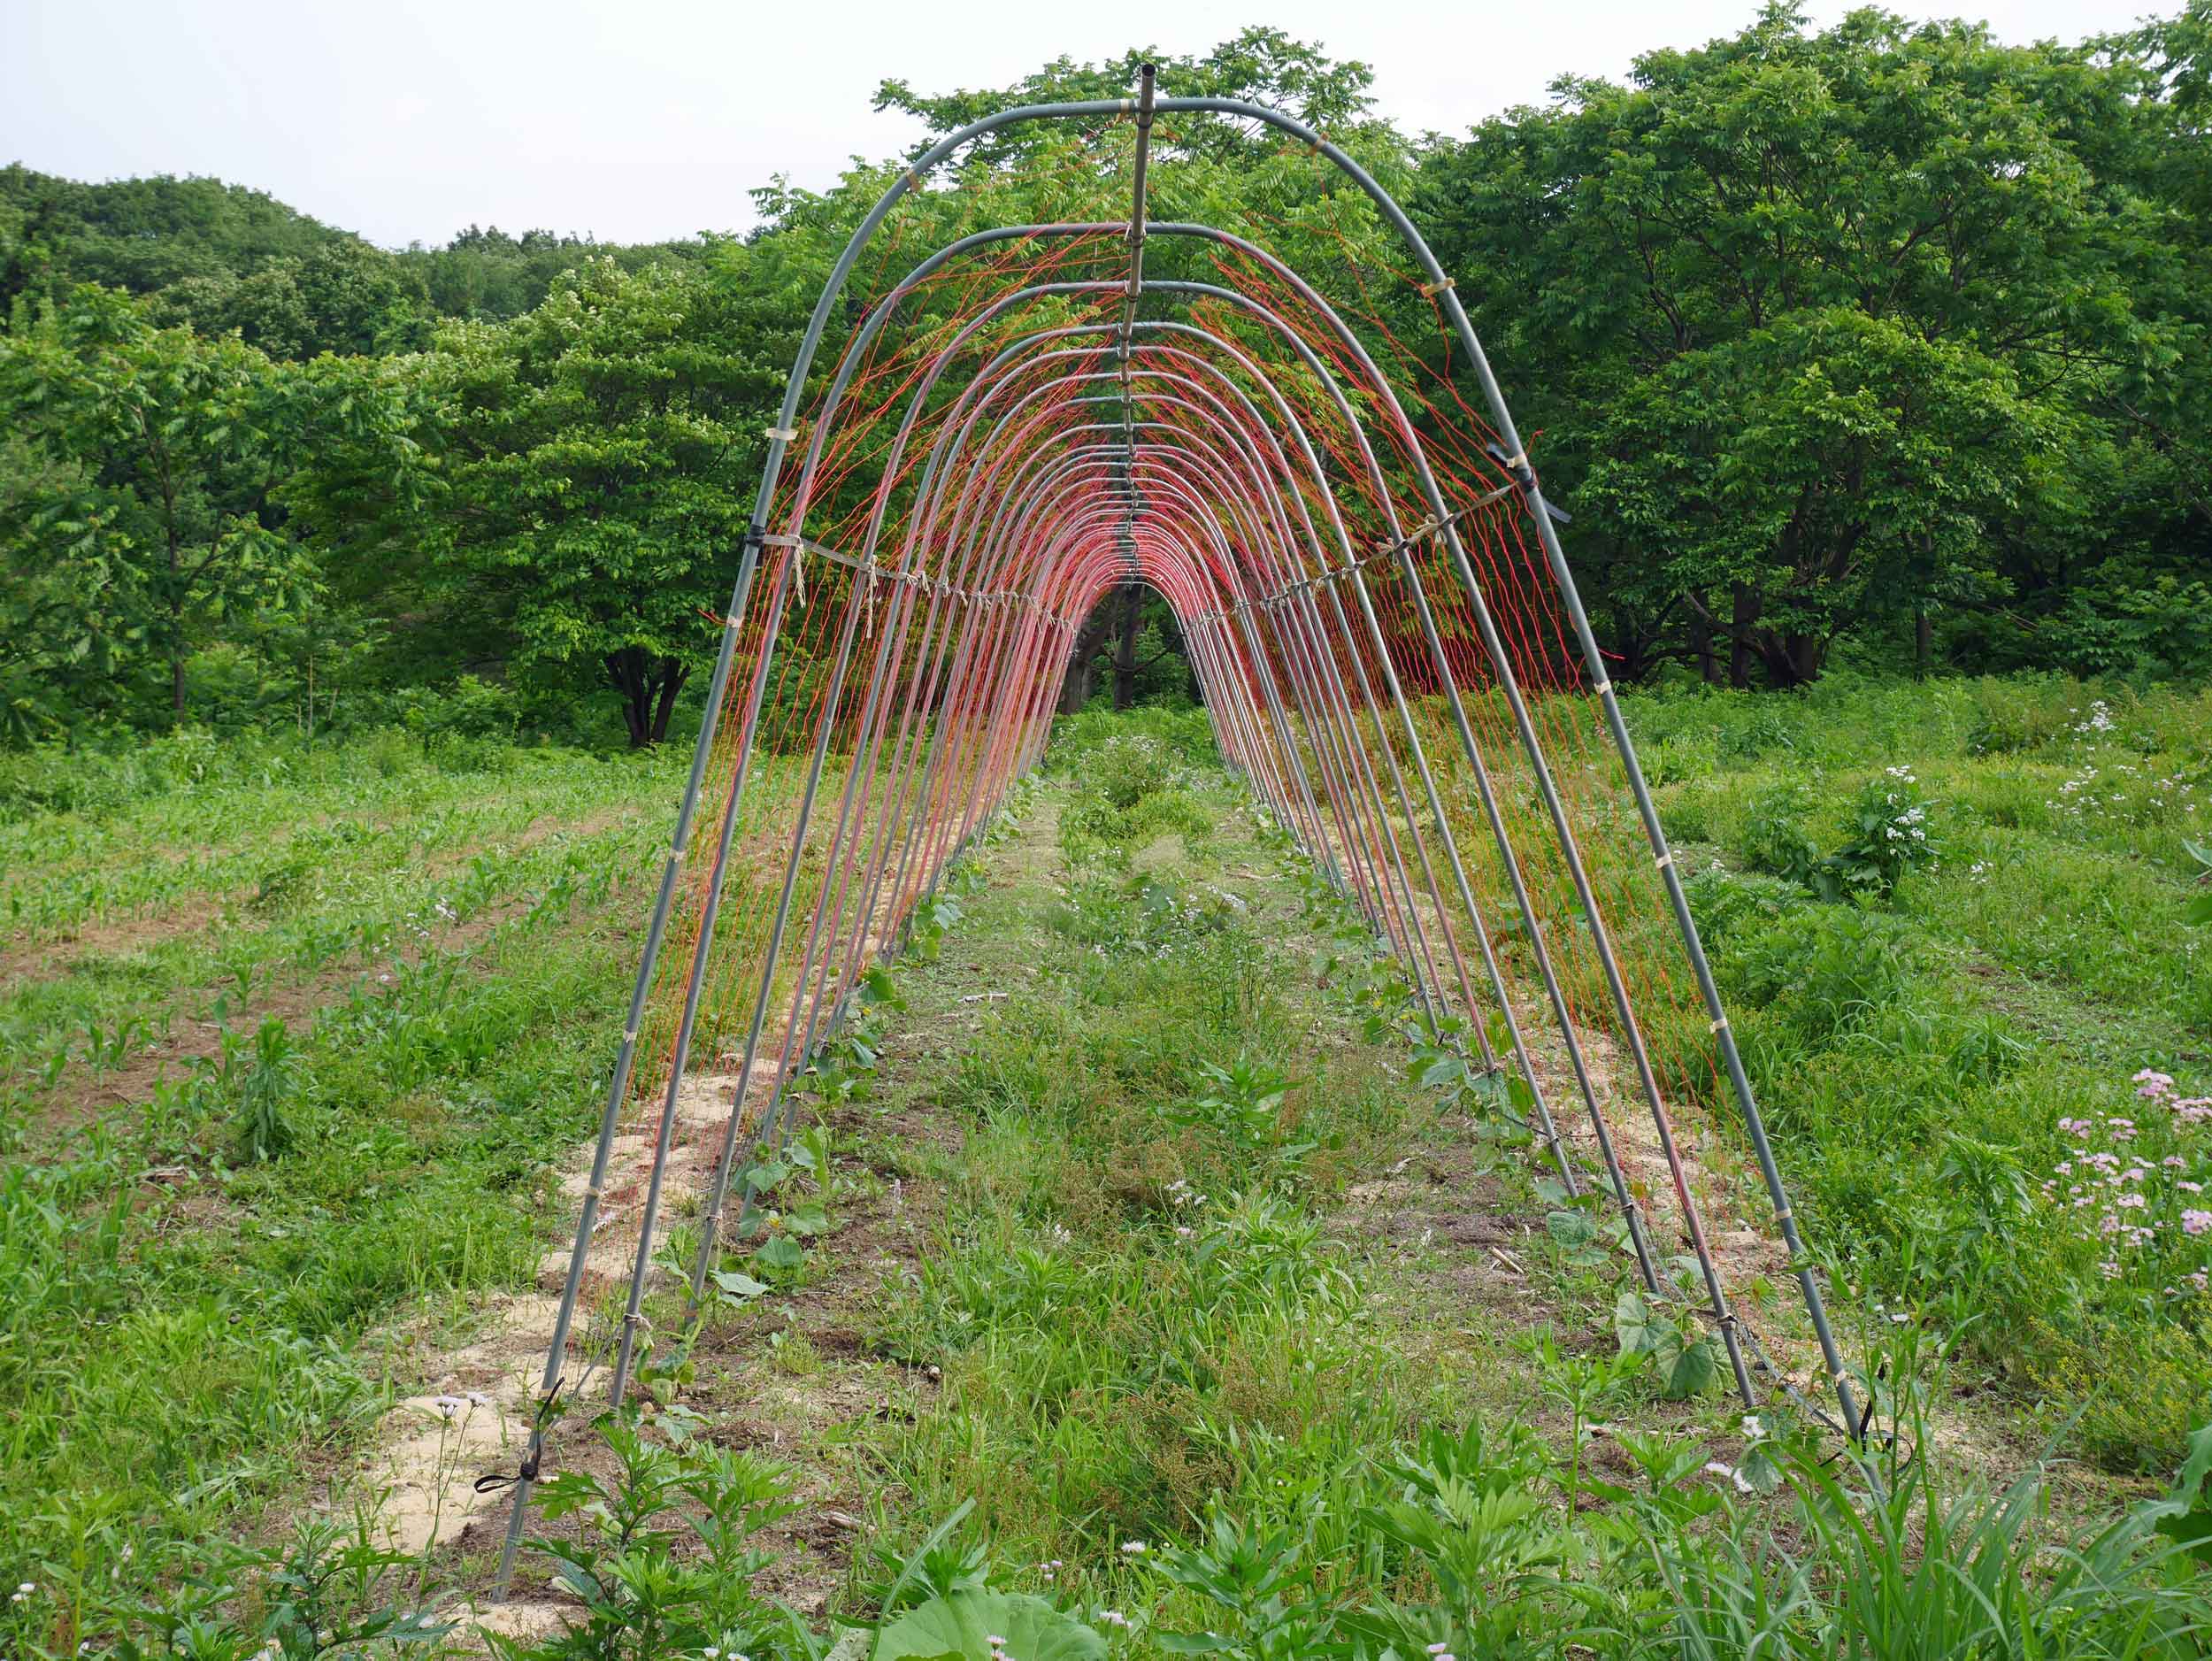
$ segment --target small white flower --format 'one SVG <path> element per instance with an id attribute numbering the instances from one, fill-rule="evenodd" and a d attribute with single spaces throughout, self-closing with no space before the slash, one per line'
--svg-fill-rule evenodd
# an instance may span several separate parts
<path id="1" fill-rule="evenodd" d="M 1709 1461 L 1703 1467 L 1704 1473 L 1727 1479 L 1741 1492 L 1749 1493 L 1755 1491 L 1751 1484 L 1738 1469 L 1718 1461 Z"/>
<path id="2" fill-rule="evenodd" d="M 1145 1542 L 1133 1540 L 1124 1542 L 1119 1549 L 1124 1555 L 1132 1557 L 1144 1554 L 1148 1549 Z"/>

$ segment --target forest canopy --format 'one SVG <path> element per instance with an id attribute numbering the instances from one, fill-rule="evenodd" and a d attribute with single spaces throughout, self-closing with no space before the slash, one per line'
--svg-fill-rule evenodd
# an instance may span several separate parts
<path id="1" fill-rule="evenodd" d="M 1575 513 L 1568 553 L 1624 681 L 1670 674 L 1788 688 L 1845 662 L 1881 671 L 2044 669 L 2145 679 L 2212 673 L 2212 157 L 2207 154 L 2208 0 L 2124 35 L 2012 47 L 1972 23 L 1916 24 L 1870 10 L 1819 30 L 1786 4 L 1700 50 L 1647 52 L 1624 82 L 1563 77 L 1545 104 L 1496 114 L 1458 136 L 1406 134 L 1375 108 L 1368 70 L 1258 28 L 1201 58 L 1160 60 L 1163 87 L 1275 103 L 1327 130 L 1410 204 L 1500 368 L 1550 494 Z M 0 742 L 19 743 L 191 725 L 464 723 L 657 742 L 703 677 L 784 367 L 829 260 L 892 170 L 861 166 L 826 193 L 764 184 L 755 231 L 632 246 L 472 226 L 441 246 L 383 250 L 240 183 L 169 177 L 82 184 L 13 165 L 0 182 Z M 1227 124 L 1188 128 L 1166 189 L 1303 227 L 1317 211 L 1311 173 Z M 1156 599 L 1116 596 L 1088 629 L 1069 698 L 1187 692 L 1174 625 Z M 887 81 L 877 97 L 941 133 L 1014 102 L 1122 94 L 1142 55 L 1090 65 L 1060 59 L 1010 87 L 933 94 Z M 1053 167 L 1016 168 L 1066 136 L 1025 128 L 964 159 L 1008 208 L 1052 217 Z"/>

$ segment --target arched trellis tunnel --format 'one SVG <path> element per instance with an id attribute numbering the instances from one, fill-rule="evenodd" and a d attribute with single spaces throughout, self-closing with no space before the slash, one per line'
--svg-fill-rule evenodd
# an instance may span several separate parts
<path id="1" fill-rule="evenodd" d="M 837 1034 L 873 965 L 899 950 L 945 873 L 1042 752 L 1077 631 L 1108 593 L 1135 581 L 1158 591 L 1177 618 L 1221 755 L 1395 955 L 1431 1027 L 1502 1079 L 1561 1185 L 1617 1207 L 1646 1288 L 1679 1298 L 1709 1322 L 1747 1404 L 1789 1381 L 1732 1296 L 1731 1254 L 1715 1248 L 1709 1195 L 1678 1146 L 1671 1103 L 1692 1096 L 1742 1136 L 1766 1191 L 1776 1262 L 1797 1279 L 1818 1358 L 1848 1426 L 1858 1410 L 1686 896 L 1538 480 L 1455 287 L 1392 195 L 1348 153 L 1282 112 L 1228 98 L 1156 96 L 1148 68 L 1134 97 L 1006 110 L 943 138 L 891 184 L 844 247 L 814 307 L 774 428 L 588 1173 L 541 1388 L 549 1402 L 584 1349 L 611 1351 L 611 1400 L 628 1388 L 674 1185 L 700 1198 L 687 1274 L 693 1311 L 718 1252 L 752 1225 L 744 1176 L 791 1128 L 795 1080 Z M 1284 219 L 1281 241 L 1333 250 L 1305 271 L 1244 229 L 1149 216 L 1174 124 L 1275 134 L 1320 172 L 1320 224 Z M 1095 142 L 1048 183 L 1102 216 L 975 228 L 902 262 L 933 174 L 980 139 L 1039 125 L 1089 130 Z M 499 1581 L 503 1589 L 549 1428 L 541 1411 L 524 1461 Z M 1391 316 L 1430 320 L 1435 339 L 1409 344 Z M 1376 234 L 1358 248 L 1333 228 L 1354 214 Z M 845 337 L 833 369 L 817 373 L 833 321 Z M 603 1331 L 578 1331 L 587 1303 L 603 1303 Z"/>

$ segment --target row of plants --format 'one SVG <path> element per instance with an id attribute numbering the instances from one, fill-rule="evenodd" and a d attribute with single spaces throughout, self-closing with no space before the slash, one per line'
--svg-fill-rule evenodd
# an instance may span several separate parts
<path id="1" fill-rule="evenodd" d="M 250 841 L 270 815 L 281 814 L 326 853 L 289 884 L 241 885 L 223 919 L 146 952 L 123 942 L 12 988 L 5 1005 L 7 1157 L 0 1167 L 0 1388 L 13 1410 L 0 1455 L 0 1557 L 30 1591 L 0 1611 L 0 1648 L 32 1656 L 122 1645 L 140 1611 L 167 1608 L 204 1629 L 237 1596 L 270 1616 L 298 1591 L 282 1578 L 330 1572 L 337 1587 L 373 1580 L 373 1550 L 340 1514 L 262 1561 L 207 1549 L 211 1539 L 261 1540 L 265 1508 L 314 1467 L 344 1460 L 389 1400 L 390 1382 L 361 1340 L 392 1321 L 438 1326 L 485 1289 L 527 1284 L 540 1252 L 537 1198 L 553 1178 L 549 1152 L 586 1134 L 592 1080 L 602 1075 L 632 951 L 618 926 L 652 850 L 633 797 L 658 791 L 649 767 L 579 773 L 530 753 L 508 768 L 450 777 L 411 764 L 391 775 L 335 773 L 256 785 L 228 772 L 155 796 L 103 828 L 106 858 L 151 861 L 179 813 L 231 819 L 267 874 L 293 869 L 299 849 Z M 567 825 L 596 812 L 605 825 L 470 857 L 450 823 L 506 839 L 549 814 Z M 141 1051 L 189 1019 L 213 1026 L 211 1052 L 142 1079 Z M 76 1120 L 62 1117 L 52 1090 L 113 1081 L 118 1092 Z M 334 844 L 326 833 L 349 823 L 363 834 Z"/>
<path id="2" fill-rule="evenodd" d="M 2159 1496 L 2062 1541 L 2047 1526 L 2046 1473 L 1983 1484 L 1940 1468 L 1928 1430 L 1937 1374 L 1919 1326 L 1893 1329 L 1870 1369 L 1882 1427 L 1863 1459 L 1785 1407 L 1740 1421 L 1646 1324 L 1620 1318 L 1594 1344 L 1591 1334 L 1530 1334 L 1525 1388 L 1565 1422 L 1536 1428 L 1532 1403 L 1501 1403 L 1439 1369 L 1410 1365 L 1380 1304 L 1403 1287 L 1385 1254 L 1366 1255 L 1326 1226 L 1346 1177 L 1371 1176 L 1432 1126 L 1478 1142 L 1534 1221 L 1530 1257 L 1603 1331 L 1626 1266 L 1543 1181 L 1515 1117 L 1522 1103 L 1414 1011 L 1402 982 L 1344 919 L 1340 901 L 1309 884 L 1330 1014 L 1367 1027 L 1356 1082 L 1302 1050 L 1305 981 L 1280 895 L 1237 906 L 1161 903 L 1164 888 L 1204 892 L 1253 832 L 1218 786 L 1200 792 L 1225 848 L 1162 856 L 1175 816 L 1138 816 L 1128 836 L 1102 851 L 1089 828 L 1143 800 L 1148 751 L 1079 752 L 1068 880 L 1040 917 L 987 922 L 1061 935 L 1059 978 L 964 1062 L 950 1103 L 970 1118 L 956 1211 L 938 1259 L 886 1325 L 895 1354 L 942 1361 L 946 1397 L 886 1450 L 922 1516 L 941 1515 L 958 1530 L 919 1555 L 935 1602 L 980 1609 L 993 1594 L 1044 1600 L 1058 1617 L 1025 1629 L 1020 1646 L 987 1616 L 947 1649 L 987 1655 L 2193 1654 L 2206 1619 L 2193 1541 L 2212 1438 L 2200 1437 Z M 1221 996 L 1222 963 L 1250 952 L 1259 996 Z M 1081 862 L 1120 868 L 1119 914 Z M 872 1644 L 879 1661 L 898 1649 L 887 1607 Z M 859 1614 L 882 1585 L 856 1573 Z"/>

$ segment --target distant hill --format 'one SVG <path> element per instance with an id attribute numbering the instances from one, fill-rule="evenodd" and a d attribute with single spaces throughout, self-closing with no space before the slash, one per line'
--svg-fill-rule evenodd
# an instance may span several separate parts
<path id="1" fill-rule="evenodd" d="M 192 277 L 247 276 L 275 258 L 303 259 L 331 247 L 361 241 L 282 204 L 264 192 L 209 178 L 166 176 L 88 183 L 42 173 L 17 163 L 0 170 L 0 222 L 23 242 L 41 248 L 44 260 L 74 281 L 91 281 L 144 295 Z"/>
<path id="2" fill-rule="evenodd" d="M 590 255 L 611 256 L 626 267 L 695 257 L 706 244 L 701 240 L 623 246 L 536 229 L 520 235 L 472 226 L 442 247 L 389 250 L 306 215 L 262 191 L 211 178 L 162 176 L 89 183 L 43 173 L 15 162 L 0 170 L 0 327 L 19 296 L 53 296 L 87 281 L 149 296 L 161 319 L 212 334 L 232 330 L 278 357 L 311 357 L 320 351 L 368 353 L 419 349 L 440 317 L 510 319 L 538 305 L 558 274 Z"/>

